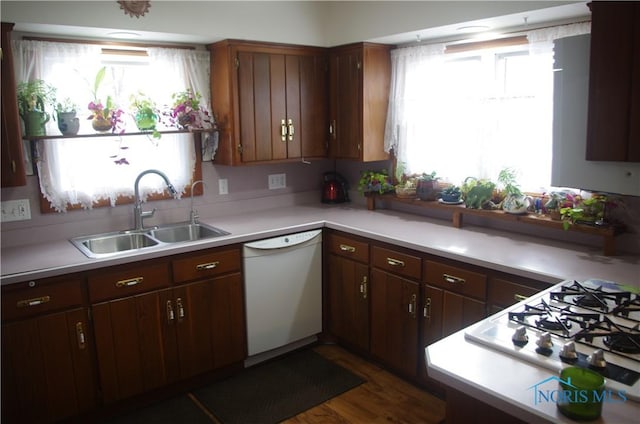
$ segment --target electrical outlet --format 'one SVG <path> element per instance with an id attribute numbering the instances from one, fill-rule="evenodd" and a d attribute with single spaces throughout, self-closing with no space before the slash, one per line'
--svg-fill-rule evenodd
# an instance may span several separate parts
<path id="1" fill-rule="evenodd" d="M 270 190 L 277 189 L 286 188 L 286 174 L 282 173 L 284 174 L 272 174 L 268 176 L 268 186 Z"/>
<path id="2" fill-rule="evenodd" d="M 224 195 L 228 194 L 228 180 L 226 179 L 220 179 L 218 180 L 219 186 L 219 193 L 220 195 Z"/>
<path id="3" fill-rule="evenodd" d="M 1 202 L 1 221 L 6 222 L 26 220 L 31 220 L 30 203 L 28 199 L 20 199 L 16 200 L 5 201 Z"/>

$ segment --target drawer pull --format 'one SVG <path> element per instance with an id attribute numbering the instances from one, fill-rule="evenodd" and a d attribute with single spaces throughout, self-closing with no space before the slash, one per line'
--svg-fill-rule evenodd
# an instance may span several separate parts
<path id="1" fill-rule="evenodd" d="M 442 274 L 444 281 L 453 284 L 463 284 L 466 282 L 465 279 L 458 277 L 453 276 L 448 274 Z"/>
<path id="2" fill-rule="evenodd" d="M 76 325 L 76 333 L 77 337 L 78 347 L 80 350 L 84 350 L 86 346 L 86 340 L 82 322 L 77 322 Z"/>
<path id="3" fill-rule="evenodd" d="M 415 318 L 416 316 L 416 310 L 417 304 L 416 306 L 417 300 L 417 296 L 416 294 L 412 294 L 410 303 L 408 305 L 408 311 L 412 318 Z"/>
<path id="4" fill-rule="evenodd" d="M 118 288 L 129 287 L 134 286 L 139 284 L 143 281 L 144 277 L 135 277 L 137 278 L 130 279 L 120 280 L 115 283 L 115 286 Z"/>
<path id="5" fill-rule="evenodd" d="M 527 299 L 527 296 L 522 295 L 518 294 L 514 294 L 514 300 L 518 302 L 522 301 Z"/>
<path id="6" fill-rule="evenodd" d="M 199 271 L 204 270 L 209 270 L 214 269 L 219 265 L 219 261 L 215 261 L 215 262 L 206 263 L 202 264 L 198 264 L 195 269 Z"/>
<path id="7" fill-rule="evenodd" d="M 357 250 L 356 249 L 355 247 L 343 244 L 340 244 L 339 246 L 340 250 L 346 252 L 353 253 Z"/>
<path id="8" fill-rule="evenodd" d="M 392 266 L 396 266 L 405 267 L 405 262 L 400 260 L 388 257 L 386 258 L 388 265 Z"/>
<path id="9" fill-rule="evenodd" d="M 17 303 L 17 307 L 20 308 L 36 306 L 45 303 L 49 302 L 51 300 L 51 296 L 43 296 L 41 297 L 23 300 L 18 301 Z"/>
<path id="10" fill-rule="evenodd" d="M 367 277 L 365 276 L 364 275 L 363 280 L 360 285 L 360 292 L 362 295 L 363 299 L 366 299 L 367 297 Z"/>

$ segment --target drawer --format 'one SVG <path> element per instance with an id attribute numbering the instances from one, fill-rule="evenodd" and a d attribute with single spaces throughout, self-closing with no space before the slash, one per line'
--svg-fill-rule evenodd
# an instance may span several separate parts
<path id="1" fill-rule="evenodd" d="M 168 263 L 163 262 L 161 263 L 151 264 L 142 266 L 138 265 L 134 267 L 118 267 L 108 268 L 99 274 L 90 276 L 88 280 L 89 297 L 91 303 L 100 302 L 106 300 L 125 297 L 132 295 L 170 286 L 170 276 Z"/>
<path id="2" fill-rule="evenodd" d="M 173 268 L 173 278 L 175 283 L 180 283 L 193 280 L 206 278 L 232 272 L 239 272 L 241 269 L 241 254 L 239 249 L 231 249 L 229 250 L 214 250 L 178 259 L 172 260 Z"/>
<path id="3" fill-rule="evenodd" d="M 34 316 L 54 311 L 73 308 L 83 304 L 82 283 L 81 279 L 71 279 L 73 280 L 31 281 L 27 283 L 21 283 L 2 290 L 2 320 L 10 320 Z"/>
<path id="4" fill-rule="evenodd" d="M 444 289 L 453 292 L 483 300 L 486 300 L 487 286 L 487 277 L 486 275 L 455 266 L 433 261 L 425 261 L 425 278 L 427 283 Z"/>
<path id="5" fill-rule="evenodd" d="M 360 262 L 369 263 L 369 247 L 368 243 L 333 234 L 330 234 L 329 238 L 329 251 L 334 254 L 352 259 Z"/>
<path id="6" fill-rule="evenodd" d="M 419 280 L 421 277 L 421 269 L 422 263 L 420 257 L 390 249 L 383 248 L 375 245 L 372 249 L 372 265 L 377 268 L 385 270 L 391 273 Z"/>
<path id="7" fill-rule="evenodd" d="M 507 307 L 535 294 L 541 290 L 498 278 L 495 278 L 490 281 L 488 289 L 488 297 L 490 303 L 503 307 Z"/>

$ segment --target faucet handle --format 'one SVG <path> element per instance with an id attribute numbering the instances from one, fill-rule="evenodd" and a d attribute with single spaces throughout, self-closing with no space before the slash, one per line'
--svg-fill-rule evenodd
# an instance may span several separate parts
<path id="1" fill-rule="evenodd" d="M 153 208 L 153 209 L 149 211 L 144 211 L 140 213 L 141 217 L 144 218 L 153 217 L 156 211 L 156 208 Z"/>

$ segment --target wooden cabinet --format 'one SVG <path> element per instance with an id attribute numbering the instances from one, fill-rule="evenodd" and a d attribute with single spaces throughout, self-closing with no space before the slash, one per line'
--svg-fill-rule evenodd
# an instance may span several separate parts
<path id="1" fill-rule="evenodd" d="M 640 162 L 640 77 L 640 2 L 610 1 L 594 1 L 589 4 L 592 11 L 588 118 L 586 160 Z"/>
<path id="2" fill-rule="evenodd" d="M 442 302 L 440 306 L 442 311 L 442 337 L 445 337 L 459 330 L 480 320 L 486 316 L 486 308 L 487 278 L 485 274 L 470 270 L 460 264 L 452 264 L 428 260 L 424 266 L 425 283 L 430 286 L 442 290 Z"/>
<path id="3" fill-rule="evenodd" d="M 330 128 L 329 155 L 334 158 L 358 160 L 364 162 L 388 159 L 388 154 L 384 152 L 384 135 L 390 83 L 391 66 L 389 46 L 369 43 L 359 43 L 332 48 L 330 54 Z"/>
<path id="4" fill-rule="evenodd" d="M 242 361 L 245 356 L 244 306 L 239 248 L 214 250 L 180 256 L 170 261 L 156 261 L 113 270 L 89 277 L 89 293 L 93 310 L 98 360 L 104 400 L 108 403 L 160 388 L 176 381 L 182 380 Z"/>
<path id="5" fill-rule="evenodd" d="M 328 296 L 329 302 L 328 315 L 328 324 L 329 332 L 343 343 L 362 352 L 369 352 L 369 271 L 368 267 L 369 257 L 369 246 L 367 242 L 359 239 L 336 234 L 329 232 L 326 238 L 328 255 L 327 268 Z"/>
<path id="6" fill-rule="evenodd" d="M 321 48 L 225 40 L 211 46 L 212 68 L 211 74 L 212 102 L 215 108 L 214 113 L 221 126 L 222 134 L 215 163 L 231 165 L 278 161 L 326 156 L 328 117 L 328 67 L 326 50 Z"/>
<path id="7" fill-rule="evenodd" d="M 53 422 L 69 418 L 95 408 L 97 404 L 97 389 L 93 351 L 93 339 L 88 311 L 82 293 L 82 281 L 75 276 L 23 283 L 2 287 L 2 423 Z"/>
<path id="8" fill-rule="evenodd" d="M 545 288 L 533 282 L 527 284 L 514 282 L 511 277 L 491 277 L 488 286 L 488 292 L 489 314 L 493 314 L 505 308 L 523 300 Z"/>
<path id="9" fill-rule="evenodd" d="M 14 24 L 1 22 L 1 45 L 2 49 L 1 68 L 1 87 L 2 91 L 0 112 L 2 120 L 1 125 L 1 158 L 1 187 L 22 186 L 26 184 L 26 177 L 19 116 L 16 91 L 16 83 L 14 71 L 13 56 L 11 46 L 11 32 Z"/>
<path id="10" fill-rule="evenodd" d="M 416 379 L 417 373 L 419 340 L 418 335 L 418 314 L 420 294 L 421 258 L 409 252 L 372 246 L 371 295 L 371 354 L 386 364 L 403 375 L 412 379 Z"/>

